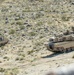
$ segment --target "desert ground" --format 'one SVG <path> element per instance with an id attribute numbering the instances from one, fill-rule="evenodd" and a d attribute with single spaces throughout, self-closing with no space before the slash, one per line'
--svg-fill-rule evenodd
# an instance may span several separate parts
<path id="1" fill-rule="evenodd" d="M 1 34 L 9 40 L 9 42 L 5 45 L 0 47 L 0 75 L 45 75 L 50 69 L 55 68 L 62 66 L 68 65 L 74 63 L 74 51 L 67 53 L 55 53 L 47 50 L 47 49 L 44 44 L 47 42 L 48 42 L 49 38 L 53 36 L 58 35 L 61 33 L 65 32 L 67 30 L 71 30 L 71 27 L 74 26 L 74 0 L 4 0 L 0 0 L 0 34 Z"/>

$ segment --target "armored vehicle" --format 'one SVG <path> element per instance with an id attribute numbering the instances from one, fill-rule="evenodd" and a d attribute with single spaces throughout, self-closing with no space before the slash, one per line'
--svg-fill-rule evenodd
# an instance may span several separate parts
<path id="1" fill-rule="evenodd" d="M 47 44 L 45 44 L 47 48 L 49 51 L 58 52 L 66 52 L 74 50 L 74 27 L 72 27 L 72 31 L 71 32 L 68 30 L 64 33 L 61 35 L 55 36 L 57 37 L 52 37 L 49 39 L 49 43 Z"/>
<path id="2" fill-rule="evenodd" d="M 8 39 L 1 35 L 0 36 L 0 46 L 2 46 L 8 43 Z"/>

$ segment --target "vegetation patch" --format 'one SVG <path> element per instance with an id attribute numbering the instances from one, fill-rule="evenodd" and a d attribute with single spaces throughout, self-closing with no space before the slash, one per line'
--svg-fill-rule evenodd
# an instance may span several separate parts
<path id="1" fill-rule="evenodd" d="M 37 34 L 34 32 L 30 32 L 30 34 L 29 32 L 30 36 L 35 36 Z"/>
<path id="2" fill-rule="evenodd" d="M 69 21 L 70 19 L 70 17 L 64 16 L 62 16 L 62 20 L 65 21 Z"/>
<path id="3" fill-rule="evenodd" d="M 12 28 L 9 32 L 9 34 L 14 34 L 15 32 L 14 28 L 13 30 Z"/>

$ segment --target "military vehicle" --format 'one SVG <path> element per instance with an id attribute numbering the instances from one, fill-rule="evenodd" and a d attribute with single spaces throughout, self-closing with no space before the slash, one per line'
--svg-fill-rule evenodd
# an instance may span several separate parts
<path id="1" fill-rule="evenodd" d="M 0 36 L 0 46 L 2 46 L 8 43 L 8 39 L 1 35 Z"/>
<path id="2" fill-rule="evenodd" d="M 74 50 L 74 27 L 72 27 L 72 31 L 67 30 L 66 32 L 61 35 L 55 36 L 57 37 L 52 37 L 49 39 L 49 43 L 47 44 L 45 44 L 48 50 L 54 52 L 68 52 Z"/>

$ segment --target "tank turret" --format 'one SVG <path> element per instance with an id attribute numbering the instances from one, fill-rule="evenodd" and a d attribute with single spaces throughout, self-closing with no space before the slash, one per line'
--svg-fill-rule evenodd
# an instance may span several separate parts
<path id="1" fill-rule="evenodd" d="M 53 38 L 51 37 L 49 40 L 49 42 L 50 43 L 46 44 L 46 46 L 49 51 L 58 52 L 65 52 L 74 50 L 74 27 L 72 27 L 72 31 L 70 32 L 68 29 L 65 33 L 64 32 L 62 36 L 59 36 L 59 35 Z"/>

